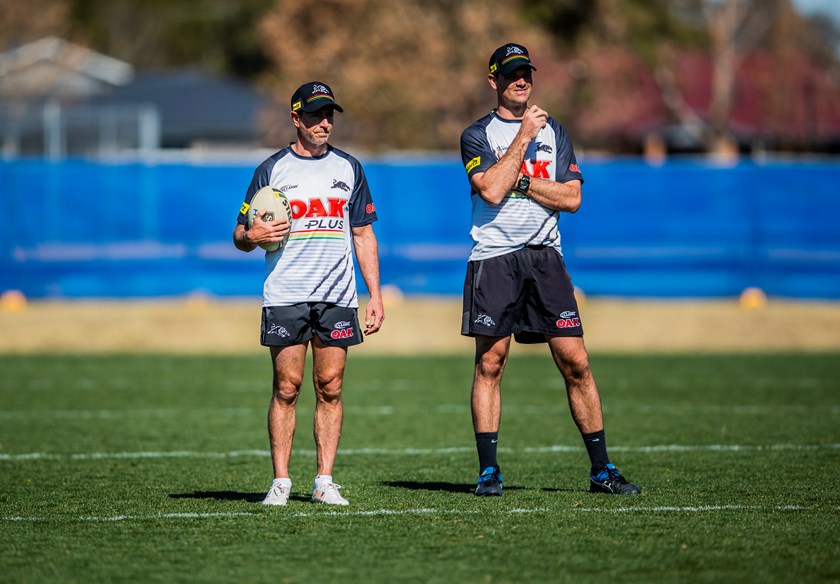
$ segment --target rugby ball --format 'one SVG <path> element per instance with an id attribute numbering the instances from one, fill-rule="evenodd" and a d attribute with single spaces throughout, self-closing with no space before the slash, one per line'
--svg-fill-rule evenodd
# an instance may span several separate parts
<path id="1" fill-rule="evenodd" d="M 288 200 L 283 193 L 270 186 L 265 186 L 257 191 L 254 195 L 250 203 L 247 213 L 247 222 L 249 230 L 252 227 L 259 213 L 265 208 L 266 212 L 262 219 L 267 222 L 278 220 L 284 221 L 291 224 L 292 219 L 291 208 Z M 288 238 L 288 233 L 282 241 L 260 244 L 260 246 L 267 251 L 275 251 L 285 245 Z"/>

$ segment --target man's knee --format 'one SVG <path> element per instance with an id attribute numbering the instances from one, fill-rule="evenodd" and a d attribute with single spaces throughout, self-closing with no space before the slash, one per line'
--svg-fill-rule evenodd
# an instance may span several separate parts
<path id="1" fill-rule="evenodd" d="M 324 373 L 316 376 L 314 381 L 316 397 L 319 401 L 330 403 L 340 402 L 342 390 L 342 376 L 339 374 L 334 374 Z"/>
<path id="2" fill-rule="evenodd" d="M 298 398 L 301 389 L 302 381 L 302 376 L 291 376 L 287 373 L 281 374 L 275 370 L 273 382 L 273 395 L 276 400 L 289 405 L 294 405 Z"/>
<path id="3" fill-rule="evenodd" d="M 504 370 L 508 358 L 510 337 L 502 338 L 476 337 L 476 350 L 475 371 L 476 377 L 482 377 L 494 379 L 500 378 Z"/>
<path id="4" fill-rule="evenodd" d="M 585 382 L 592 379 L 592 374 L 588 359 L 584 356 L 583 358 L 577 358 L 570 361 L 567 365 L 566 371 L 563 375 L 571 382 Z"/>
<path id="5" fill-rule="evenodd" d="M 507 359 L 507 355 L 488 351 L 480 356 L 477 360 L 476 365 L 476 375 L 480 377 L 491 378 L 498 378 L 502 375 L 505 365 Z"/>
<path id="6" fill-rule="evenodd" d="M 566 347 L 562 350 L 555 352 L 555 359 L 560 370 L 567 382 L 576 382 L 585 381 L 592 376 L 588 354 L 582 343 L 571 347 Z"/>

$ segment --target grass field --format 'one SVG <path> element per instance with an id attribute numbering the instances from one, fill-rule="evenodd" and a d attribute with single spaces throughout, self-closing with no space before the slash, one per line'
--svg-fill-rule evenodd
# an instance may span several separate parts
<path id="1" fill-rule="evenodd" d="M 0 582 L 577 582 L 613 581 L 769 582 L 840 582 L 840 353 L 678 356 L 593 355 L 593 364 L 603 397 L 612 460 L 644 491 L 639 497 L 612 497 L 587 493 L 587 458 L 568 412 L 560 379 L 548 357 L 514 351 L 505 378 L 500 457 L 507 489 L 501 499 L 479 499 L 471 495 L 477 470 L 468 404 L 471 356 L 351 356 L 345 388 L 345 425 L 335 478 L 352 504 L 346 509 L 308 503 L 314 469 L 311 384 L 301 401 L 293 464 L 293 499 L 285 509 L 258 505 L 271 480 L 265 423 L 269 366 L 267 356 L 71 356 L 21 355 L 0 357 Z"/>

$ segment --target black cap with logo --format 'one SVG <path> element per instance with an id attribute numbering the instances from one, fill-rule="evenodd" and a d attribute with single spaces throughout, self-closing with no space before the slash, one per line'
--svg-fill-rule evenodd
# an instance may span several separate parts
<path id="1" fill-rule="evenodd" d="M 317 111 L 325 107 L 331 107 L 340 112 L 343 112 L 343 108 L 335 101 L 334 95 L 329 86 L 322 82 L 314 81 L 300 86 L 293 94 L 291 100 L 291 111 L 303 111 L 309 113 Z"/>
<path id="2" fill-rule="evenodd" d="M 518 68 L 524 67 L 528 67 L 536 71 L 530 60 L 528 51 L 524 46 L 514 43 L 508 43 L 495 50 L 490 59 L 489 64 L 489 73 L 496 75 L 508 75 Z"/>

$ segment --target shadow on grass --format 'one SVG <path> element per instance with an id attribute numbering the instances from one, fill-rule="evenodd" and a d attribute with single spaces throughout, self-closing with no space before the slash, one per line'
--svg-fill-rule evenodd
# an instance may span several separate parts
<path id="1" fill-rule="evenodd" d="M 400 488 L 412 490 L 441 491 L 456 493 L 467 493 L 472 494 L 475 489 L 475 485 L 432 481 L 427 482 L 405 481 L 386 481 L 381 483 L 382 485 L 395 488 Z M 504 486 L 504 491 L 513 490 L 518 490 L 522 487 L 512 486 Z"/>
<path id="2" fill-rule="evenodd" d="M 175 499 L 212 499 L 226 501 L 245 501 L 253 503 L 260 503 L 265 497 L 265 493 L 251 493 L 231 491 L 196 491 L 191 493 L 171 493 L 169 497 Z M 299 501 L 309 501 L 311 497 L 298 495 L 291 495 L 289 499 Z"/>

